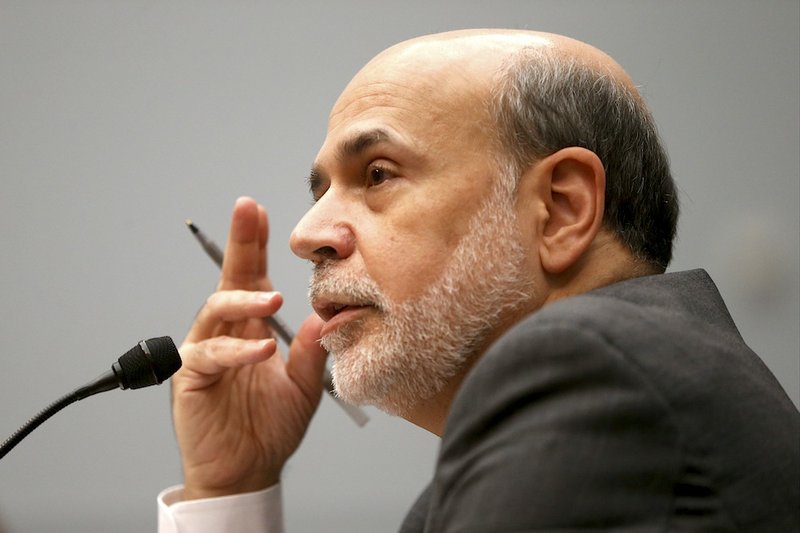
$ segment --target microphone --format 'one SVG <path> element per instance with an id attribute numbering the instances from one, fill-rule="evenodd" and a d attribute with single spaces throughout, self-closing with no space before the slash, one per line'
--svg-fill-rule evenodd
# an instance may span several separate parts
<path id="1" fill-rule="evenodd" d="M 118 388 L 125 390 L 141 388 L 162 383 L 176 372 L 181 366 L 180 356 L 174 343 L 170 337 L 165 336 L 143 340 L 123 355 L 112 365 L 111 369 L 94 380 L 68 394 L 47 407 L 18 430 L 0 446 L 0 460 L 23 439 L 46 420 L 65 407 L 77 401 L 96 394 Z"/>
<path id="2" fill-rule="evenodd" d="M 178 370 L 181 365 L 180 356 L 174 343 L 170 337 L 159 337 L 141 341 L 135 346 L 123 355 L 113 364 L 111 369 L 94 380 L 73 392 L 80 400 L 89 396 L 117 388 L 124 390 L 141 388 L 162 383 Z"/>

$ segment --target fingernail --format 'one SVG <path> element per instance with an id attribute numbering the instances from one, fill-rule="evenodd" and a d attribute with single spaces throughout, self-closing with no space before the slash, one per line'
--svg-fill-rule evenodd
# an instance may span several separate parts
<path id="1" fill-rule="evenodd" d="M 260 301 L 267 302 L 271 301 L 275 297 L 277 293 L 275 292 L 259 292 L 256 298 Z"/>
<path id="2" fill-rule="evenodd" d="M 262 341 L 262 349 L 275 349 L 276 345 L 277 345 L 276 340 L 272 338 L 269 338 Z"/>

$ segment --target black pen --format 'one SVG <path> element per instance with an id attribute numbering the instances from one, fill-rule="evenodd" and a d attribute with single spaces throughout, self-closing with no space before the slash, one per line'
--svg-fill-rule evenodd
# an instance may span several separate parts
<path id="1" fill-rule="evenodd" d="M 185 223 L 200 244 L 203 249 L 220 269 L 222 266 L 224 254 L 221 249 L 211 240 L 195 225 L 191 219 L 187 219 Z M 331 396 L 347 413 L 359 426 L 365 425 L 368 420 L 366 413 L 358 407 L 344 402 L 335 395 L 330 371 L 326 367 L 324 371 L 324 385 L 326 389 Z M 265 318 L 268 323 L 288 346 L 290 346 L 294 335 L 280 318 L 274 315 Z"/>

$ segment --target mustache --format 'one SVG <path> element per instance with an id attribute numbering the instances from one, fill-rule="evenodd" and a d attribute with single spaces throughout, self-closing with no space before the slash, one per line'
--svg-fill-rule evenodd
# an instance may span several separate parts
<path id="1" fill-rule="evenodd" d="M 326 261 L 315 265 L 310 281 L 308 295 L 310 303 L 320 299 L 340 301 L 372 305 L 380 310 L 385 311 L 389 309 L 389 302 L 373 279 L 365 272 L 349 270 L 346 266 Z"/>

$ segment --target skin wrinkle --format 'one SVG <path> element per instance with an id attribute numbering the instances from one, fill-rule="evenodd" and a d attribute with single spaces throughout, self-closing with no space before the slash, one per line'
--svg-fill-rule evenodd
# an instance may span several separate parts
<path id="1" fill-rule="evenodd" d="M 476 121 L 474 115 L 477 109 L 471 109 L 463 118 L 459 118 L 461 113 L 448 112 L 448 104 L 454 100 L 462 101 L 474 98 L 482 99 L 488 96 L 489 90 L 466 74 L 462 78 L 463 84 L 457 89 L 449 87 L 457 81 L 450 74 L 452 68 L 448 69 L 447 82 L 433 83 L 425 78 L 414 68 L 414 79 L 423 79 L 415 85 L 407 82 L 403 84 L 386 81 L 366 82 L 364 87 L 354 84 L 359 78 L 358 74 L 345 91 L 330 116 L 329 135 L 339 129 L 344 115 L 351 122 L 366 113 L 375 114 L 385 110 L 389 112 L 394 111 L 400 115 L 399 122 L 404 125 L 413 124 L 422 124 L 428 131 L 428 144 L 424 147 L 415 145 L 412 139 L 408 140 L 409 144 L 421 151 L 430 151 L 444 147 L 452 140 L 453 136 L 479 138 L 485 135 L 483 126 L 491 122 L 487 112 Z M 442 74 L 435 70 L 431 77 Z M 461 123 L 455 125 L 448 122 L 457 121 Z M 402 114 L 409 114 L 408 118 L 402 118 Z"/>
<path id="2" fill-rule="evenodd" d="M 336 167 L 332 166 L 330 172 L 331 180 L 343 184 L 339 189 L 342 198 L 331 198 L 323 200 L 319 203 L 336 202 L 334 217 L 344 212 L 348 215 L 347 219 L 354 222 L 347 224 L 356 241 L 363 240 L 364 232 L 372 229 L 365 216 L 370 208 L 362 204 L 357 197 L 344 189 L 360 186 L 360 182 L 353 183 L 353 178 L 347 175 L 340 176 L 340 171 L 336 171 Z M 439 161 L 435 158 L 424 155 L 415 157 L 413 152 L 399 160 L 401 170 L 408 167 L 407 161 L 411 161 L 414 166 L 410 169 L 411 175 L 400 177 L 404 180 L 413 181 L 415 187 L 423 182 L 444 180 L 463 175 L 463 171 L 456 175 L 448 174 L 448 161 Z M 424 219 L 417 217 L 408 220 L 394 216 L 381 217 L 390 226 L 381 232 L 385 243 L 387 238 L 393 240 L 399 235 L 408 235 L 421 231 L 415 227 L 424 223 Z M 453 198 L 446 198 L 440 190 L 441 194 L 428 195 L 415 201 L 414 208 L 420 212 L 435 213 L 444 209 L 453 209 L 447 203 L 453 203 Z M 469 213 L 465 211 L 448 218 L 448 225 L 443 237 L 445 241 L 444 249 L 450 249 L 457 243 L 466 225 L 462 220 Z M 419 242 L 410 242 L 403 255 L 395 255 L 395 260 L 418 257 L 430 253 L 423 251 Z M 405 201 L 394 195 L 387 207 L 380 211 L 387 210 L 393 212 L 406 209 Z M 478 182 L 464 184 L 460 189 L 463 197 L 470 195 L 469 189 L 480 186 Z M 418 277 L 417 281 L 423 284 L 427 281 Z M 360 194 L 370 194 L 363 190 Z M 327 165 L 320 163 L 319 168 Z"/>
<path id="3" fill-rule="evenodd" d="M 530 298 L 523 266 L 524 258 L 510 204 L 512 200 L 498 190 L 493 192 L 475 216 L 442 276 L 419 297 L 397 304 L 382 294 L 376 283 L 363 273 L 354 272 L 343 265 L 321 264 L 315 268 L 309 293 L 311 300 L 338 293 L 340 301 L 373 302 L 377 310 L 362 319 L 352 321 L 323 337 L 322 342 L 334 360 L 333 375 L 337 393 L 348 402 L 373 404 L 392 414 L 406 416 L 422 401 L 431 399 L 485 346 L 500 317 L 517 308 Z M 488 260 L 476 261 L 487 249 L 491 252 Z"/>

